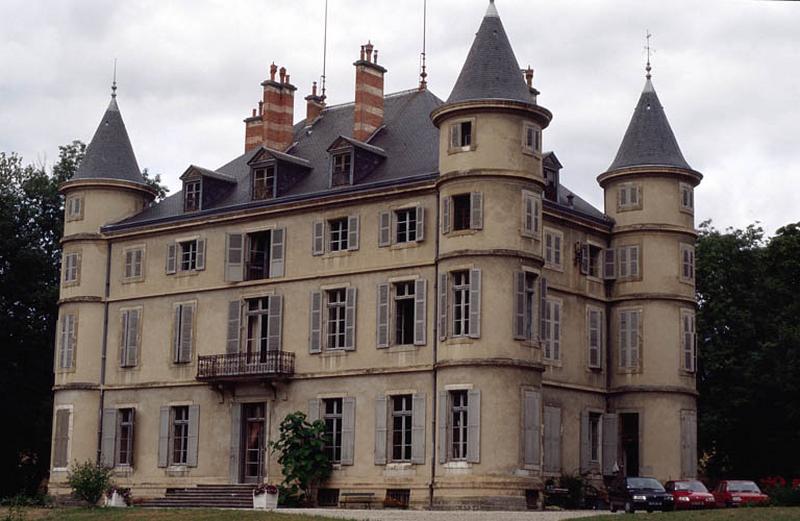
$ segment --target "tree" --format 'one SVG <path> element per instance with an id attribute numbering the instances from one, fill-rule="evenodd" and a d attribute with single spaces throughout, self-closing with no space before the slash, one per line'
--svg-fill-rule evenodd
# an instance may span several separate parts
<path id="1" fill-rule="evenodd" d="M 279 438 L 269 444 L 272 450 L 279 453 L 278 463 L 281 464 L 284 477 L 281 494 L 286 501 L 297 504 L 313 502 L 315 488 L 329 477 L 332 470 L 332 465 L 325 449 L 325 425 L 323 421 L 318 420 L 312 423 L 306 422 L 306 415 L 300 411 L 287 415 L 281 423 L 279 429 Z"/>
<path id="2" fill-rule="evenodd" d="M 87 461 L 83 463 L 76 462 L 69 470 L 67 477 L 67 482 L 73 490 L 73 496 L 87 502 L 90 508 L 95 508 L 103 495 L 112 485 L 112 480 L 113 470 L 91 461 Z"/>

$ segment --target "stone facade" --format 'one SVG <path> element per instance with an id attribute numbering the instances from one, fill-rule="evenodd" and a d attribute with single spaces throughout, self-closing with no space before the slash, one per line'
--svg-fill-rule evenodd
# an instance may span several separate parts
<path id="1" fill-rule="evenodd" d="M 541 137 L 552 117 L 522 76 L 492 3 L 449 101 L 443 103 L 425 91 L 386 96 L 385 114 L 381 65 L 368 54 L 357 61 L 356 107 L 326 107 L 314 89 L 308 119 L 287 130 L 294 88 L 283 75 L 265 81 L 263 106 L 246 120 L 246 155 L 215 171 L 191 167 L 184 176 L 184 191 L 152 207 L 153 191 L 144 183 L 116 177 L 114 170 L 83 170 L 61 187 L 70 213 L 79 199 L 80 215 L 66 216 L 63 255 L 77 254 L 61 289 L 55 377 L 52 493 L 64 492 L 65 467 L 72 461 L 97 460 L 114 467 L 118 481 L 139 496 L 161 496 L 167 487 L 281 480 L 280 466 L 266 447 L 286 414 L 299 410 L 328 422 L 336 467 L 320 499 L 335 498 L 335 491 L 372 491 L 380 500 L 390 491 L 416 507 L 523 508 L 550 477 L 580 473 L 598 482 L 618 471 L 669 479 L 695 475 L 696 398 L 694 368 L 693 190 L 702 177 L 684 162 L 649 79 L 615 164 L 597 178 L 605 194 L 605 213 L 595 210 L 561 185 L 558 158 L 541 150 Z M 429 132 L 439 148 L 431 148 L 437 171 L 414 169 L 380 140 L 402 133 L 392 104 L 401 98 L 432 103 L 409 131 Z M 350 137 L 337 128 L 324 149 L 305 155 L 301 141 L 320 134 L 346 109 Z M 127 141 L 126 132 L 101 124 L 86 156 L 102 154 L 108 142 Z M 293 193 L 312 176 L 330 177 L 328 190 Z M 488 79 L 474 76 L 499 60 L 514 61 Z M 349 180 L 339 187 L 333 177 L 340 166 L 349 165 Z M 398 178 L 386 173 L 393 160 L 410 169 Z M 655 152 L 632 145 L 643 135 L 655 143 Z M 491 50 L 481 42 L 498 31 L 503 34 Z M 120 117 L 114 99 L 103 121 Z"/>

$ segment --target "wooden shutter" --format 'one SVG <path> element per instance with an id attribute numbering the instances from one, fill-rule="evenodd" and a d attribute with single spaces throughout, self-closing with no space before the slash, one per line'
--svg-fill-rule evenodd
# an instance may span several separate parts
<path id="1" fill-rule="evenodd" d="M 541 395 L 539 391 L 529 390 L 523 390 L 523 399 L 523 463 L 526 465 L 539 465 L 541 458 Z"/>
<path id="2" fill-rule="evenodd" d="M 695 478 L 697 473 L 697 449 L 696 445 L 697 437 L 697 419 L 696 412 L 692 410 L 683 410 L 681 413 L 681 448 L 682 478 Z"/>
<path id="3" fill-rule="evenodd" d="M 388 247 L 391 243 L 391 212 L 380 212 L 379 217 L 379 228 L 378 247 Z"/>
<path id="4" fill-rule="evenodd" d="M 416 231 L 415 236 L 416 238 L 416 242 L 421 242 L 424 240 L 425 224 L 425 210 L 423 206 L 416 206 Z"/>
<path id="5" fill-rule="evenodd" d="M 546 278 L 542 277 L 540 279 L 539 304 L 539 337 L 541 342 L 546 341 L 548 337 L 546 328 L 547 328 L 546 318 L 547 308 L 548 282 Z"/>
<path id="6" fill-rule="evenodd" d="M 420 279 L 415 281 L 415 297 L 414 320 L 414 345 L 421 346 L 426 344 L 426 338 L 427 326 L 426 322 L 427 312 L 427 299 L 426 295 L 427 283 L 426 279 Z"/>
<path id="7" fill-rule="evenodd" d="M 450 125 L 449 129 L 450 145 L 450 149 L 460 148 L 460 129 L 461 123 L 455 123 Z"/>
<path id="8" fill-rule="evenodd" d="M 541 197 L 538 195 L 532 195 L 532 206 L 533 230 L 534 234 L 538 234 L 540 227 L 540 223 L 541 207 L 540 209 L 541 201 Z"/>
<path id="9" fill-rule="evenodd" d="M 545 449 L 544 456 L 544 472 L 561 472 L 561 409 L 556 407 L 544 406 L 544 445 Z"/>
<path id="10" fill-rule="evenodd" d="M 447 436 L 449 419 L 449 397 L 447 391 L 439 391 L 438 396 L 437 440 L 438 459 L 440 463 L 445 463 L 448 459 L 448 440 Z"/>
<path id="11" fill-rule="evenodd" d="M 140 334 L 140 326 L 141 318 L 139 309 L 132 309 L 127 311 L 127 319 L 126 342 L 124 365 L 128 367 L 132 367 L 137 365 L 138 357 Z"/>
<path id="12" fill-rule="evenodd" d="M 360 221 L 359 216 L 348 216 L 348 236 L 347 251 L 354 251 L 359 249 L 359 225 Z"/>
<path id="13" fill-rule="evenodd" d="M 57 368 L 62 369 L 67 368 L 66 363 L 66 355 L 68 343 L 68 315 L 64 314 L 59 321 L 59 329 L 60 331 L 58 343 L 58 359 Z"/>
<path id="14" fill-rule="evenodd" d="M 481 270 L 476 268 L 470 270 L 470 290 L 469 313 L 469 338 L 480 338 L 481 306 Z"/>
<path id="15" fill-rule="evenodd" d="M 425 393 L 415 393 L 412 398 L 412 447 L 411 464 L 425 464 L 425 431 L 426 409 L 426 397 Z"/>
<path id="16" fill-rule="evenodd" d="M 526 324 L 525 279 L 525 272 L 519 271 L 514 273 L 513 326 L 513 337 L 517 340 L 526 340 Z"/>
<path id="17" fill-rule="evenodd" d="M 447 273 L 441 273 L 439 277 L 438 298 L 439 302 L 438 307 L 438 335 L 440 340 L 446 340 L 447 336 L 447 328 L 448 324 L 447 320 L 448 310 L 448 292 L 449 278 Z"/>
<path id="18" fill-rule="evenodd" d="M 588 332 L 588 367 L 597 368 L 601 366 L 601 357 L 603 334 L 603 329 L 602 312 L 595 309 L 589 309 L 587 314 L 588 322 L 587 326 Z"/>
<path id="19" fill-rule="evenodd" d="M 533 216 L 533 202 L 530 192 L 523 190 L 521 193 L 522 198 L 521 227 L 521 232 L 523 236 L 529 237 L 533 236 L 534 217 Z"/>
<path id="20" fill-rule="evenodd" d="M 115 466 L 116 446 L 117 416 L 117 409 L 109 408 L 102 410 L 102 425 L 101 448 L 101 454 L 100 461 L 103 466 L 107 468 L 112 468 Z"/>
<path id="21" fill-rule="evenodd" d="M 616 251 L 612 247 L 607 249 L 603 250 L 603 278 L 606 280 L 612 280 L 616 278 Z"/>
<path id="22" fill-rule="evenodd" d="M 580 418 L 580 472 L 583 474 L 588 472 L 591 467 L 591 451 L 590 428 L 590 413 L 587 411 L 582 411 Z"/>
<path id="23" fill-rule="evenodd" d="M 451 215 L 452 197 L 447 196 L 442 199 L 442 223 L 441 221 L 442 234 L 448 234 L 451 229 Z"/>
<path id="24" fill-rule="evenodd" d="M 630 246 L 630 268 L 629 272 L 631 277 L 638 277 L 640 272 L 639 265 L 639 246 Z"/>
<path id="25" fill-rule="evenodd" d="M 618 435 L 618 414 L 604 414 L 602 418 L 602 438 L 603 442 L 602 451 L 602 465 L 603 475 L 610 476 L 614 474 L 614 470 L 617 463 Z"/>
<path id="26" fill-rule="evenodd" d="M 345 315 L 345 337 L 344 350 L 355 350 L 356 346 L 356 340 L 355 336 L 356 332 L 356 314 L 357 292 L 357 288 L 347 288 L 346 292 Z"/>
<path id="27" fill-rule="evenodd" d="M 552 307 L 552 342 L 553 360 L 561 360 L 560 351 L 561 329 L 561 302 L 556 300 L 551 301 Z"/>
<path id="28" fill-rule="evenodd" d="M 158 449 L 158 467 L 167 467 L 169 462 L 170 421 L 171 415 L 171 411 L 169 406 L 161 406 L 160 411 L 159 436 Z"/>
<path id="29" fill-rule="evenodd" d="M 58 468 L 66 468 L 69 463 L 69 427 L 71 412 L 69 409 L 57 409 L 55 416 L 55 425 L 53 467 Z"/>
<path id="30" fill-rule="evenodd" d="M 630 347 L 629 343 L 630 337 L 629 311 L 620 311 L 619 316 L 619 366 L 623 368 L 629 367 L 629 355 Z"/>
<path id="31" fill-rule="evenodd" d="M 387 438 L 388 440 L 387 429 L 388 425 L 387 414 L 388 405 L 386 396 L 380 396 L 376 399 L 375 406 L 375 427 L 374 431 L 375 435 L 374 464 L 379 465 L 385 465 L 387 461 Z"/>
<path id="32" fill-rule="evenodd" d="M 385 348 L 389 346 L 389 292 L 390 288 L 388 283 L 378 283 L 376 294 L 377 296 L 377 308 L 376 312 L 377 320 L 377 348 Z"/>
<path id="33" fill-rule="evenodd" d="M 630 329 L 631 333 L 630 338 L 630 365 L 635 368 L 639 366 L 641 342 L 641 315 L 640 311 L 634 311 L 630 313 Z"/>
<path id="34" fill-rule="evenodd" d="M 311 399 L 308 403 L 308 422 L 312 424 L 320 419 L 321 400 L 317 399 Z"/>
<path id="35" fill-rule="evenodd" d="M 319 255 L 323 255 L 325 252 L 325 248 L 324 233 L 325 225 L 323 221 L 315 221 L 313 224 L 312 251 L 312 255 L 318 256 Z"/>
<path id="36" fill-rule="evenodd" d="M 342 400 L 342 434 L 341 465 L 354 465 L 354 460 L 355 414 L 356 397 L 344 397 Z"/>
<path id="37" fill-rule="evenodd" d="M 229 301 L 228 308 L 228 321 L 226 347 L 226 354 L 235 354 L 239 352 L 240 348 L 240 312 L 241 302 L 238 300 Z"/>
<path id="38" fill-rule="evenodd" d="M 190 362 L 192 357 L 193 337 L 195 304 L 182 304 L 177 308 L 177 312 L 180 313 L 180 324 L 179 341 L 176 345 L 177 350 L 176 362 Z"/>
<path id="39" fill-rule="evenodd" d="M 285 266 L 286 232 L 285 228 L 277 228 L 271 231 L 270 265 L 269 278 L 279 277 L 283 277 L 285 272 Z"/>
<path id="40" fill-rule="evenodd" d="M 273 352 L 282 350 L 282 296 L 279 295 L 269 296 L 268 309 L 268 327 L 267 350 Z"/>
<path id="41" fill-rule="evenodd" d="M 310 316 L 309 353 L 321 353 L 322 319 L 322 291 L 312 291 L 310 301 Z"/>
<path id="42" fill-rule="evenodd" d="M 232 403 L 231 408 L 231 432 L 229 463 L 229 482 L 232 484 L 238 484 L 240 481 L 240 470 L 241 450 L 240 446 L 241 438 L 241 420 L 242 404 L 238 403 Z"/>
<path id="43" fill-rule="evenodd" d="M 196 467 L 198 463 L 199 410 L 199 405 L 189 405 L 189 417 L 187 447 L 187 466 L 192 467 Z"/>
<path id="44" fill-rule="evenodd" d="M 174 242 L 167 244 L 166 270 L 166 274 L 172 274 L 176 273 L 177 255 L 177 244 Z"/>
<path id="45" fill-rule="evenodd" d="M 76 343 L 76 337 L 77 323 L 75 314 L 66 314 L 62 316 L 61 323 L 59 368 L 64 369 L 71 369 L 74 365 L 74 355 Z"/>
<path id="46" fill-rule="evenodd" d="M 206 239 L 198 239 L 196 242 L 196 259 L 195 268 L 197 271 L 201 271 L 205 269 L 206 245 Z"/>
<path id="47" fill-rule="evenodd" d="M 243 259 L 244 253 L 244 246 L 245 234 L 226 234 L 226 248 L 225 271 L 225 280 L 231 282 L 243 281 L 243 271 L 244 263 Z"/>
<path id="48" fill-rule="evenodd" d="M 587 275 L 589 274 L 590 254 L 590 248 L 588 244 L 580 244 L 580 270 L 581 274 Z"/>
<path id="49" fill-rule="evenodd" d="M 467 426 L 467 461 L 473 463 L 479 463 L 480 459 L 480 431 L 481 395 L 480 390 L 473 389 L 468 391 L 468 402 L 467 407 L 468 411 Z"/>
<path id="50" fill-rule="evenodd" d="M 479 230 L 483 228 L 483 204 L 482 193 L 478 192 L 472 192 L 471 195 L 470 228 L 471 229 Z"/>
<path id="51" fill-rule="evenodd" d="M 133 257 L 134 251 L 130 250 L 125 252 L 124 274 L 124 278 L 133 278 Z"/>
<path id="52" fill-rule="evenodd" d="M 630 271 L 628 261 L 628 255 L 629 247 L 622 247 L 618 249 L 618 278 L 625 278 L 630 276 Z"/>

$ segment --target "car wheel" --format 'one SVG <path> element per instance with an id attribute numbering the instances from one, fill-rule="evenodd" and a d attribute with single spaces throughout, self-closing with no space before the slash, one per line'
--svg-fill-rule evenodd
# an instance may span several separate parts
<path id="1" fill-rule="evenodd" d="M 624 506 L 624 509 L 626 513 L 630 513 L 631 514 L 635 513 L 635 509 L 633 506 L 631 502 L 626 502 Z"/>

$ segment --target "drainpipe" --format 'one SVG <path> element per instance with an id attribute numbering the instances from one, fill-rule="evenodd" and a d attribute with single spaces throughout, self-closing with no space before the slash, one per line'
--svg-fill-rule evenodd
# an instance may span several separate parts
<path id="1" fill-rule="evenodd" d="M 435 274 L 433 286 L 434 315 L 433 320 L 433 343 L 432 392 L 432 423 L 432 433 L 431 468 L 429 488 L 429 509 L 433 509 L 434 501 L 436 455 L 437 439 L 437 425 L 436 421 L 438 392 L 437 391 L 437 370 L 436 365 L 438 360 L 437 353 L 439 339 L 438 330 L 438 323 L 439 311 L 438 307 L 439 301 L 438 295 L 439 291 L 438 285 L 439 281 L 439 265 L 438 261 L 440 242 L 440 223 L 439 192 L 437 187 L 436 193 L 435 216 Z"/>
<path id="2" fill-rule="evenodd" d="M 105 275 L 104 298 L 104 311 L 102 332 L 100 376 L 99 389 L 99 399 L 97 439 L 97 464 L 101 463 L 101 457 L 103 429 L 103 416 L 105 387 L 106 362 L 107 358 L 109 306 L 110 286 L 111 252 L 111 241 L 107 239 L 107 255 Z"/>

